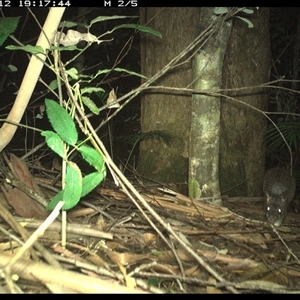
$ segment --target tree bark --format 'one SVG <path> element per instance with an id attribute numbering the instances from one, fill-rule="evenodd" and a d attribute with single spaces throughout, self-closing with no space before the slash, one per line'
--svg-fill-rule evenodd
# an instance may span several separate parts
<path id="1" fill-rule="evenodd" d="M 188 175 L 188 146 L 190 130 L 190 105 L 191 97 L 187 96 L 153 93 L 146 93 L 142 95 L 141 114 L 141 126 L 142 132 L 146 132 L 154 130 L 161 130 L 169 132 L 174 137 L 174 142 L 169 146 L 160 139 L 152 139 L 141 142 L 138 171 L 143 175 L 161 182 L 170 182 L 181 183 L 186 182 Z M 146 24 L 152 28 L 162 33 L 162 41 L 150 35 L 142 35 L 141 42 L 141 72 L 146 76 L 151 76 L 166 65 L 169 61 L 182 51 L 199 33 L 199 28 L 200 8 L 184 8 L 180 7 L 176 8 L 142 8 L 140 13 L 142 26 Z M 192 81 L 192 67 L 190 60 L 174 69 L 158 81 L 156 85 L 162 85 L 176 87 L 187 87 Z"/>
<path id="2" fill-rule="evenodd" d="M 266 128 L 266 118 L 256 110 L 267 110 L 267 92 L 261 88 L 240 91 L 227 92 L 226 96 L 230 96 L 234 99 L 222 98 L 221 105 L 221 114 L 220 161 L 219 170 L 221 191 L 225 192 L 230 195 L 245 195 L 250 196 L 261 195 L 262 187 L 261 183 L 265 165 L 265 146 L 263 142 L 264 129 Z M 185 182 L 190 174 L 188 170 L 188 161 L 189 153 L 193 153 L 192 159 L 203 150 L 195 141 L 198 132 L 192 128 L 194 132 L 191 141 L 196 148 L 189 152 L 191 116 L 191 98 L 187 96 L 182 96 L 153 93 L 146 93 L 142 95 L 141 120 L 141 127 L 143 132 L 158 130 L 168 131 L 172 135 L 181 138 L 181 142 L 172 147 L 168 146 L 160 140 L 149 140 L 141 143 L 138 171 L 143 175 L 161 182 Z M 225 55 L 223 71 L 222 88 L 227 89 L 242 88 L 261 84 L 269 81 L 270 61 L 270 45 L 268 21 L 269 12 L 267 8 L 254 9 L 254 14 L 245 16 L 253 23 L 254 28 L 248 28 L 248 24 L 238 18 L 234 18 L 232 31 Z M 141 13 L 141 24 L 145 24 L 162 33 L 164 39 L 160 40 L 152 36 L 142 37 L 141 50 L 142 75 L 151 76 L 163 67 L 191 41 L 199 34 L 201 8 L 142 8 Z M 189 59 L 187 62 L 174 69 L 157 81 L 157 85 L 173 86 L 178 88 L 189 87 L 193 79 L 192 66 Z M 202 167 L 197 170 L 199 174 L 206 168 L 207 173 L 214 174 L 212 179 L 202 178 L 217 190 L 217 179 L 218 167 L 216 161 L 218 155 L 214 152 L 212 161 L 207 160 L 202 162 Z M 191 190 L 192 196 L 205 196 L 196 189 Z M 206 155 L 210 152 L 208 145 L 204 143 Z M 234 100 L 235 99 L 255 108 L 253 109 Z M 215 120 L 214 129 L 217 130 Z M 216 142 L 213 149 L 217 148 Z M 211 146 L 214 141 L 210 140 Z"/>
<path id="3" fill-rule="evenodd" d="M 220 129 L 220 97 L 201 94 L 193 94 L 192 98 L 191 113 L 191 124 L 190 147 L 189 158 L 190 156 L 189 175 L 189 196 L 193 198 L 208 197 L 212 197 L 214 202 L 219 202 L 221 198 L 219 184 L 219 151 Z M 232 25 L 232 21 L 227 21 L 222 25 L 221 29 L 214 34 L 209 39 L 199 52 L 194 56 L 193 73 L 195 82 L 194 87 L 195 90 L 216 90 L 221 88 L 222 80 L 222 73 L 224 57 Z M 215 17 L 213 7 L 203 7 L 201 11 L 200 23 L 202 27 L 207 28 L 213 21 Z"/>
<path id="4" fill-rule="evenodd" d="M 220 183 L 221 191 L 231 196 L 243 195 L 252 196 L 257 196 L 262 194 L 262 184 L 265 165 L 265 146 L 263 141 L 266 124 L 266 118 L 259 112 L 249 107 L 226 98 L 221 101 L 221 129 L 220 152 Z M 233 23 L 233 28 L 228 45 L 225 58 L 223 74 L 223 88 L 230 89 L 259 85 L 269 81 L 270 63 L 269 13 L 269 8 L 258 8 L 253 15 L 246 16 L 253 24 L 254 28 L 248 28 L 247 24 L 239 19 L 235 19 Z M 261 88 L 231 92 L 228 95 L 247 104 L 251 105 L 260 110 L 266 110 L 268 97 L 267 91 Z"/>

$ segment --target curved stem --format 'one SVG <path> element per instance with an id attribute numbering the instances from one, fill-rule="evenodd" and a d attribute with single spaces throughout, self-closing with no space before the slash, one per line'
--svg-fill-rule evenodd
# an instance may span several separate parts
<path id="1" fill-rule="evenodd" d="M 31 57 L 30 61 L 25 74 L 19 91 L 13 106 L 7 118 L 7 120 L 15 123 L 19 123 L 22 117 L 30 99 L 40 74 L 43 67 L 44 62 L 46 58 L 46 55 L 39 54 L 38 57 L 34 56 Z M 49 12 L 46 20 L 44 24 L 43 29 L 35 46 L 40 46 L 44 49 L 50 48 L 49 42 L 53 41 L 54 35 L 60 22 L 62 16 L 66 8 L 51 8 Z M 11 140 L 16 132 L 17 126 L 10 123 L 4 123 L 0 130 L 1 141 L 0 139 L 0 152 L 4 149 Z"/>

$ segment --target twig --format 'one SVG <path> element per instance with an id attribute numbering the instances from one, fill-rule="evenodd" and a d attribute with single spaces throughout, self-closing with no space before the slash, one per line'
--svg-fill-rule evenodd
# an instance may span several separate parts
<path id="1" fill-rule="evenodd" d="M 27 260 L 19 259 L 12 267 L 12 273 L 18 273 L 19 276 L 26 279 L 49 284 L 53 283 L 70 289 L 73 291 L 81 293 L 143 293 L 143 291 L 125 287 L 118 284 L 96 278 L 73 272 L 47 265 L 43 263 L 31 261 L 29 264 Z M 7 254 L 0 252 L 0 269 L 10 262 L 11 257 Z"/>
<path id="2" fill-rule="evenodd" d="M 63 201 L 60 201 L 48 217 L 38 229 L 33 233 L 19 250 L 16 254 L 17 255 L 13 256 L 9 263 L 5 266 L 4 271 L 7 280 L 10 280 L 11 276 L 11 269 L 12 265 L 16 263 L 24 254 L 27 250 L 29 250 L 32 245 L 38 240 L 38 238 L 44 234 L 44 232 L 49 226 L 57 217 L 59 214 L 59 212 L 64 203 Z"/>
<path id="3" fill-rule="evenodd" d="M 287 245 L 282 238 L 276 229 L 271 223 L 270 225 L 272 229 L 276 234 L 280 240 L 286 248 L 291 255 L 298 261 L 300 260 L 298 258 Z"/>

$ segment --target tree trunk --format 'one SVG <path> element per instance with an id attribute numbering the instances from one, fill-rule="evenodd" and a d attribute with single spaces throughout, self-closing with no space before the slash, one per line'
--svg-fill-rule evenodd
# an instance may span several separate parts
<path id="1" fill-rule="evenodd" d="M 266 118 L 259 112 L 249 107 L 226 98 L 221 101 L 221 129 L 220 152 L 220 183 L 221 191 L 231 196 L 243 195 L 252 196 L 257 196 L 262 194 L 262 184 L 265 165 L 265 146 L 263 142 L 263 137 L 266 126 Z M 235 19 L 225 58 L 223 74 L 223 88 L 230 89 L 258 85 L 269 81 L 270 63 L 270 47 L 269 28 L 268 24 L 269 18 L 269 8 L 260 8 L 247 18 L 253 23 L 254 28 L 248 28 L 247 24 L 239 19 Z M 255 89 L 231 92 L 228 95 L 247 104 L 251 105 L 258 109 L 266 110 L 268 96 L 265 89 Z"/>
<path id="2" fill-rule="evenodd" d="M 191 128 L 190 145 L 189 188 L 189 196 L 193 198 L 208 197 L 214 198 L 214 202 L 220 201 L 219 172 L 219 155 L 220 123 L 220 97 L 202 94 L 193 94 L 191 109 Z M 222 71 L 225 52 L 232 25 L 232 21 L 227 21 L 222 26 L 219 31 L 212 35 L 203 47 L 194 57 L 193 72 L 195 81 L 194 86 L 194 90 L 216 90 L 221 88 L 222 80 Z M 208 8 L 204 7 L 201 11 L 200 23 L 202 28 L 207 28 L 214 22 L 215 16 L 213 7 Z"/>
<path id="3" fill-rule="evenodd" d="M 173 143 L 167 144 L 160 139 L 151 139 L 141 142 L 138 170 L 144 176 L 163 182 L 170 182 L 181 183 L 186 182 L 188 175 L 188 146 L 190 130 L 190 106 L 191 96 L 185 96 L 173 95 L 154 93 L 146 93 L 142 95 L 141 116 L 141 128 L 143 133 L 156 130 L 167 131 L 173 139 Z M 163 36 L 161 40 L 149 35 L 142 35 L 141 42 L 141 71 L 144 76 L 152 76 L 185 48 L 199 33 L 199 28 L 200 8 L 154 8 L 142 8 L 140 13 L 142 26 L 146 24 L 152 28 L 161 32 Z M 192 67 L 190 60 L 174 69 L 159 80 L 156 85 L 162 85 L 176 87 L 187 87 L 192 81 Z"/>
<path id="4" fill-rule="evenodd" d="M 265 163 L 265 146 L 263 142 L 263 136 L 266 123 L 264 116 L 254 109 L 266 110 L 267 104 L 267 95 L 265 90 L 257 88 L 245 91 L 234 91 L 226 94 L 248 105 L 252 105 L 255 109 L 224 97 L 221 103 L 221 120 L 220 163 L 219 167 L 221 192 L 231 190 L 230 195 L 245 195 L 252 196 L 261 194 L 261 186 Z M 175 143 L 170 147 L 160 139 L 145 140 L 141 143 L 138 170 L 144 176 L 163 182 L 186 182 L 189 175 L 188 168 L 188 154 L 197 152 L 201 153 L 201 149 L 195 148 L 189 152 L 191 103 L 190 97 L 186 96 L 171 95 L 147 92 L 142 96 L 141 119 L 141 126 L 143 133 L 159 130 L 168 131 L 170 135 L 181 139 L 181 143 Z M 245 16 L 253 23 L 254 28 L 248 28 L 248 24 L 238 18 L 234 19 L 233 28 L 227 48 L 224 63 L 222 88 L 230 89 L 257 85 L 269 81 L 270 59 L 270 46 L 268 22 L 269 10 L 265 8 L 254 9 L 254 14 Z M 142 8 L 141 13 L 141 23 L 161 32 L 163 36 L 162 41 L 150 35 L 142 35 L 141 54 L 142 74 L 150 77 L 163 67 L 189 44 L 200 32 L 200 14 L 201 8 Z M 189 59 L 187 62 L 174 69 L 157 81 L 157 85 L 171 86 L 177 88 L 188 87 L 193 80 L 192 66 Z M 214 162 L 210 160 L 209 165 L 203 161 L 202 168 L 196 171 L 200 174 L 205 168 L 214 174 L 213 178 L 203 178 L 207 182 L 213 180 L 215 191 L 218 168 L 216 161 L 217 155 L 214 151 Z M 194 135 L 192 139 L 193 147 L 199 144 L 194 142 L 198 132 L 192 128 Z M 192 189 L 193 196 L 200 196 L 199 190 Z M 206 145 L 206 155 L 210 152 Z"/>

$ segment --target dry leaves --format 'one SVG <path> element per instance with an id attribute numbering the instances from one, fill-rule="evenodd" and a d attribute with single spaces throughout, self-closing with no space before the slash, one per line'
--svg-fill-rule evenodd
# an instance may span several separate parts
<path id="1" fill-rule="evenodd" d="M 163 230 L 157 222 L 155 224 L 162 232 L 157 234 L 123 192 L 107 181 L 106 184 L 96 189 L 92 198 L 86 200 L 80 205 L 69 213 L 68 244 L 65 250 L 60 247 L 56 233 L 60 232 L 59 221 L 52 224 L 41 240 L 52 252 L 55 258 L 68 269 L 75 269 L 72 272 L 51 267 L 29 260 L 18 261 L 13 267 L 19 278 L 39 282 L 42 288 L 49 292 L 93 292 L 144 291 L 156 293 L 165 292 L 194 293 L 219 293 L 228 292 L 228 288 L 237 292 L 257 292 L 262 291 L 283 292 L 300 291 L 299 282 L 300 270 L 297 260 L 300 250 L 298 244 L 299 237 L 297 224 L 293 219 L 296 215 L 289 213 L 285 224 L 294 224 L 293 227 L 281 226 L 274 231 L 264 220 L 261 199 L 235 198 L 222 200 L 227 207 L 222 207 L 205 201 L 194 201 L 179 193 L 158 189 L 137 186 L 144 198 L 179 236 L 183 244 L 179 243 Z M 7 262 L 9 253 L 14 252 L 21 246 L 16 242 L 10 243 L 3 237 L 0 246 L 0 264 Z M 218 280 L 187 251 L 188 247 L 195 250 L 198 256 L 226 280 Z M 37 221 L 25 219 L 22 223 L 29 232 L 40 225 Z M 64 280 L 64 271 L 68 272 L 68 280 Z M 90 204 L 88 208 L 83 205 L 86 201 Z M 37 183 L 40 178 L 34 178 Z M 43 179 L 44 185 L 48 181 Z"/>

